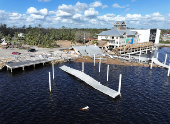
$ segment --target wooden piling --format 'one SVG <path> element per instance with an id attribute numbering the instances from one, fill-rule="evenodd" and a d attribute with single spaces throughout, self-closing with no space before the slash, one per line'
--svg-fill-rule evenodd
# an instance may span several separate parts
<path id="1" fill-rule="evenodd" d="M 109 70 L 109 64 L 107 67 L 107 82 L 108 82 Z"/>
<path id="2" fill-rule="evenodd" d="M 166 53 L 164 64 L 166 65 L 167 55 Z"/>
<path id="3" fill-rule="evenodd" d="M 100 69 L 101 63 L 101 59 L 100 57 L 99 64 L 99 72 L 100 74 Z"/>
<path id="4" fill-rule="evenodd" d="M 159 52 L 157 52 L 157 58 L 158 60 L 158 56 Z"/>
<path id="5" fill-rule="evenodd" d="M 52 62 L 52 66 L 53 76 L 53 81 L 54 79 L 54 62 Z"/>
<path id="6" fill-rule="evenodd" d="M 120 74 L 119 77 L 119 83 L 118 92 L 120 95 L 121 86 L 121 82 L 122 74 Z"/>
<path id="7" fill-rule="evenodd" d="M 50 71 L 49 73 L 49 89 L 51 93 L 51 80 Z"/>
<path id="8" fill-rule="evenodd" d="M 82 62 L 82 72 L 84 72 L 84 62 Z"/>
<path id="9" fill-rule="evenodd" d="M 150 70 L 152 70 L 152 68 L 153 60 L 151 60 Z"/>
<path id="10" fill-rule="evenodd" d="M 95 65 L 95 53 L 94 55 L 94 67 Z"/>

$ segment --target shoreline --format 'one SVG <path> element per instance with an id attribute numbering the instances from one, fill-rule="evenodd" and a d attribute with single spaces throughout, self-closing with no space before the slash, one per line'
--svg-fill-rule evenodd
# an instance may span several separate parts
<path id="1" fill-rule="evenodd" d="M 132 66 L 139 66 L 146 67 L 150 67 L 150 65 L 151 64 L 147 63 L 148 64 L 142 63 L 129 62 L 127 61 L 121 62 L 120 59 L 110 59 L 110 58 L 106 60 L 101 60 L 102 63 L 109 64 L 119 65 Z M 81 62 L 90 63 L 94 63 L 94 60 L 90 58 L 86 57 L 84 58 L 79 58 L 72 61 L 77 62 Z M 95 59 L 95 63 L 99 63 L 99 62 L 98 58 L 96 61 Z M 158 67 L 158 65 L 153 64 L 153 67 Z"/>

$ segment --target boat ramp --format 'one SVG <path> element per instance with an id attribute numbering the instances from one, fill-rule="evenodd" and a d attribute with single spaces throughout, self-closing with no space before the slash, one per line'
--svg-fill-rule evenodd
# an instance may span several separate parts
<path id="1" fill-rule="evenodd" d="M 63 66 L 59 68 L 66 72 L 74 76 L 75 76 L 85 82 L 92 87 L 101 92 L 113 98 L 114 98 L 120 95 L 121 81 L 121 79 L 120 81 L 121 77 L 120 75 L 119 83 L 119 87 L 118 91 L 113 90 L 108 87 L 107 87 L 103 85 L 102 84 L 91 77 L 83 72 L 82 72 L 78 70 L 76 70 L 67 66 L 63 65 Z"/>

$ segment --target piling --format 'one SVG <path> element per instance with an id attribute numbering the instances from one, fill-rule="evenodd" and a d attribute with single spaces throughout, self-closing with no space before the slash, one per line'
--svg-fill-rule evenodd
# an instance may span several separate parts
<path id="1" fill-rule="evenodd" d="M 166 65 L 167 55 L 166 53 L 164 64 Z"/>
<path id="2" fill-rule="evenodd" d="M 158 60 L 158 56 L 159 52 L 157 52 L 157 58 Z"/>
<path id="3" fill-rule="evenodd" d="M 84 72 L 84 62 L 82 62 L 82 72 Z"/>
<path id="4" fill-rule="evenodd" d="M 170 62 L 169 65 L 167 77 L 169 77 L 170 69 Z"/>
<path id="5" fill-rule="evenodd" d="M 107 82 L 108 82 L 109 70 L 109 64 L 107 67 Z"/>
<path id="6" fill-rule="evenodd" d="M 152 68 L 153 60 L 151 60 L 150 70 L 152 70 Z"/>
<path id="7" fill-rule="evenodd" d="M 99 64 L 99 72 L 100 74 L 100 69 L 101 63 L 101 59 L 100 57 Z"/>
<path id="8" fill-rule="evenodd" d="M 140 61 L 140 54 L 139 56 L 139 63 Z"/>
<path id="9" fill-rule="evenodd" d="M 119 83 L 118 92 L 120 95 L 121 86 L 121 82 L 122 74 L 120 74 L 119 77 Z"/>
<path id="10" fill-rule="evenodd" d="M 51 80 L 50 71 L 49 73 L 49 89 L 51 93 Z"/>
<path id="11" fill-rule="evenodd" d="M 94 67 L 95 65 L 95 53 L 94 55 Z"/>
<path id="12" fill-rule="evenodd" d="M 54 62 L 52 62 L 52 66 L 53 76 L 53 81 L 54 79 Z"/>

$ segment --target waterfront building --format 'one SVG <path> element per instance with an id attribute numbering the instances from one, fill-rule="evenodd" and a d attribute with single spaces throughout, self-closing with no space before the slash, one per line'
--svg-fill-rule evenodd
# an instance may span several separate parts
<path id="1" fill-rule="evenodd" d="M 127 44 L 139 43 L 148 42 L 152 42 L 156 44 L 158 44 L 159 43 L 160 31 L 159 29 L 127 29 L 126 27 L 126 23 L 123 21 L 119 21 L 115 23 L 113 28 L 111 30 L 100 32 L 102 33 L 98 34 L 98 41 L 103 40 L 108 42 L 108 46 L 106 47 L 112 48 L 119 47 L 123 46 Z"/>

